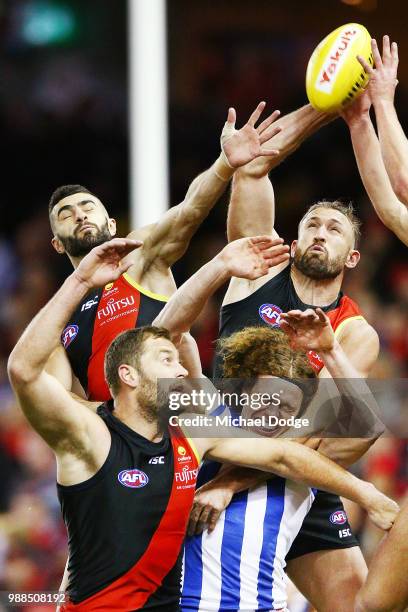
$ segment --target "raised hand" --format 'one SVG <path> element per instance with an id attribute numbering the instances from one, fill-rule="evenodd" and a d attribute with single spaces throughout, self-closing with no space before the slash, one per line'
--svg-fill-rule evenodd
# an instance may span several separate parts
<path id="1" fill-rule="evenodd" d="M 291 341 L 293 348 L 302 349 L 306 351 L 311 350 L 323 352 L 332 350 L 335 340 L 335 336 L 328 317 L 320 308 L 316 308 L 316 310 L 308 309 L 304 311 L 294 310 L 280 314 L 280 328 L 287 334 Z"/>
<path id="2" fill-rule="evenodd" d="M 340 114 L 349 126 L 355 124 L 368 117 L 371 105 L 370 91 L 368 87 L 365 91 L 358 96 L 353 102 L 349 104 L 344 108 Z"/>
<path id="3" fill-rule="evenodd" d="M 397 77 L 398 61 L 399 63 L 398 52 L 398 46 L 396 42 L 390 43 L 389 35 L 383 36 L 383 48 L 381 57 L 376 40 L 372 39 L 372 49 L 375 68 L 371 67 L 362 57 L 357 56 L 359 61 L 370 77 L 369 88 L 370 98 L 374 104 L 379 101 L 387 101 L 392 103 L 394 99 L 395 89 L 398 83 Z"/>
<path id="4" fill-rule="evenodd" d="M 272 267 L 289 260 L 289 247 L 283 244 L 282 238 L 274 239 L 266 235 L 249 238 L 244 238 L 231 242 L 221 251 L 220 256 L 226 268 L 231 276 L 253 280 L 265 275 L 269 270 Z"/>
<path id="5" fill-rule="evenodd" d="M 235 130 L 236 112 L 234 108 L 229 108 L 227 120 L 221 135 L 221 147 L 226 160 L 229 166 L 236 168 L 242 166 L 260 156 L 275 156 L 279 154 L 278 150 L 261 146 L 266 142 L 281 131 L 281 127 L 271 127 L 274 122 L 280 115 L 280 111 L 275 111 L 268 117 L 256 128 L 255 125 L 266 106 L 266 102 L 260 102 L 246 124 L 239 130 Z"/>
<path id="6" fill-rule="evenodd" d="M 140 247 L 143 243 L 138 240 L 132 240 L 125 238 L 115 238 L 94 248 L 84 257 L 74 273 L 79 280 L 89 286 L 89 289 L 103 286 L 108 283 L 116 280 L 132 266 L 132 261 L 123 262 L 123 258 L 135 249 Z"/>

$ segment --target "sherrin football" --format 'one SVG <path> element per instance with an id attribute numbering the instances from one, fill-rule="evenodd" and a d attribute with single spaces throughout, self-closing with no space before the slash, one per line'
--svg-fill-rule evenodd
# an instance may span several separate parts
<path id="1" fill-rule="evenodd" d="M 371 36 L 365 27 L 356 23 L 350 23 L 336 29 L 323 39 L 314 51 L 309 61 L 306 74 L 306 89 L 308 98 L 312 106 L 319 111 L 334 112 L 339 110 L 357 97 L 363 90 L 368 81 L 368 76 L 355 56 L 359 55 L 373 66 L 373 60 L 371 48 Z"/>

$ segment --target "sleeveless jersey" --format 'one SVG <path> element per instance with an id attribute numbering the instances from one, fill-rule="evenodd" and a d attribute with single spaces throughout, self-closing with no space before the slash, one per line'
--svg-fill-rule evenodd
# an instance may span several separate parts
<path id="1" fill-rule="evenodd" d="M 268 281 L 252 294 L 241 300 L 223 306 L 221 310 L 219 338 L 228 337 L 234 333 L 248 326 L 260 326 L 265 325 L 273 327 L 279 327 L 280 314 L 295 309 L 303 311 L 314 306 L 303 303 L 296 293 L 290 274 L 291 265 L 288 265 L 284 270 Z M 329 318 L 336 336 L 349 321 L 357 319 L 364 320 L 358 305 L 341 291 L 335 301 L 331 304 L 322 308 Z M 309 351 L 308 355 L 310 363 L 318 374 L 325 364 L 316 352 Z M 222 378 L 221 358 L 216 356 L 214 377 Z"/>
<path id="2" fill-rule="evenodd" d="M 104 610 L 120 612 L 135 610 L 153 610 L 163 612 L 172 612 L 179 609 L 181 569 L 181 550 L 193 499 L 198 469 L 198 460 L 193 447 L 178 428 L 170 428 L 160 442 L 154 443 L 139 435 L 114 416 L 105 404 L 97 409 L 111 433 L 111 447 L 105 463 L 93 477 L 81 483 L 71 486 L 56 485 L 69 541 L 68 590 L 69 602 L 62 607 L 64 611 L 94 612 Z"/>
<path id="3" fill-rule="evenodd" d="M 106 352 L 111 342 L 120 333 L 125 330 L 146 325 L 150 325 L 162 309 L 168 297 L 152 293 L 138 285 L 128 274 L 124 274 L 118 280 L 88 294 L 75 311 L 69 321 L 62 334 L 61 339 L 74 373 L 80 382 L 87 395 L 88 399 L 96 401 L 107 401 L 111 398 L 104 374 L 104 360 Z"/>
<path id="4" fill-rule="evenodd" d="M 286 609 L 286 596 L 285 557 L 301 527 L 302 523 L 314 500 L 314 493 L 309 487 L 278 477 L 273 477 L 264 484 L 234 495 L 228 507 L 222 513 L 213 532 L 209 534 L 206 529 L 201 535 L 186 538 L 183 562 L 183 581 L 181 605 L 182 612 L 223 612 L 236 611 L 245 612 L 266 611 Z M 198 487 L 212 479 L 220 468 L 220 464 L 206 461 L 199 470 Z M 220 406 L 214 414 L 231 413 L 228 408 Z"/>

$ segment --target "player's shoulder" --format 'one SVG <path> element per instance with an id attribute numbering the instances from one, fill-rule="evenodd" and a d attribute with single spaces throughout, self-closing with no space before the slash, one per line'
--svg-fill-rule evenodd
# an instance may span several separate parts
<path id="1" fill-rule="evenodd" d="M 379 345 L 379 338 L 378 334 L 371 324 L 362 316 L 358 316 L 356 317 L 352 317 L 348 319 L 341 332 L 340 342 L 353 342 L 353 344 L 360 346 L 369 347 L 373 349 L 376 348 L 378 351 Z"/>

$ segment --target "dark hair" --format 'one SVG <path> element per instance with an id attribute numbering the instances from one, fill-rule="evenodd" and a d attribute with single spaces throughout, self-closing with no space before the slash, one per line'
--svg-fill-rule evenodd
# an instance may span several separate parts
<path id="1" fill-rule="evenodd" d="M 142 345 L 148 338 L 160 338 L 171 339 L 168 330 L 160 327 L 152 326 L 144 326 L 139 328 L 127 330 L 118 335 L 112 342 L 108 348 L 105 358 L 104 368 L 106 381 L 111 391 L 113 396 L 118 393 L 120 385 L 120 381 L 118 373 L 118 367 L 122 364 L 128 364 L 140 371 L 140 358 L 143 351 Z"/>
<path id="2" fill-rule="evenodd" d="M 252 326 L 236 332 L 229 337 L 219 340 L 217 345 L 223 358 L 223 374 L 225 378 L 252 380 L 261 375 L 270 375 L 286 379 L 300 387 L 303 393 L 301 408 L 298 416 L 302 414 L 317 390 L 318 380 L 305 352 L 301 350 L 293 349 L 287 336 L 282 330 L 272 328 Z"/>
<path id="3" fill-rule="evenodd" d="M 310 206 L 300 221 L 299 226 L 308 215 L 313 211 L 319 208 L 330 209 L 336 210 L 345 216 L 349 221 L 352 227 L 354 235 L 354 248 L 357 248 L 361 233 L 360 229 L 361 225 L 361 222 L 356 215 L 354 209 L 352 202 L 346 203 L 340 200 L 328 201 L 330 200 L 322 200 Z"/>
<path id="4" fill-rule="evenodd" d="M 58 187 L 52 194 L 49 203 L 48 209 L 50 214 L 56 204 L 63 199 L 73 194 L 80 193 L 87 193 L 95 197 L 97 197 L 93 193 L 83 186 L 78 184 L 72 185 L 65 185 Z"/>

